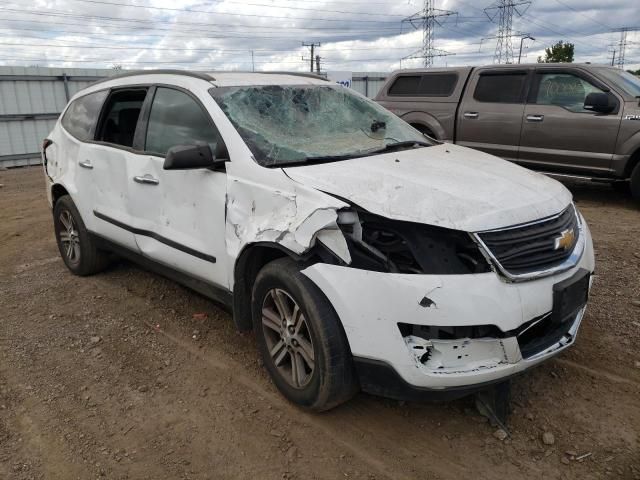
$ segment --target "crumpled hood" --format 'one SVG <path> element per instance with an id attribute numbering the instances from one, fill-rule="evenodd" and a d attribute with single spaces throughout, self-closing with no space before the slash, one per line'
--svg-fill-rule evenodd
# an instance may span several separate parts
<path id="1" fill-rule="evenodd" d="M 536 220 L 562 211 L 571 201 L 571 194 L 563 185 L 554 180 L 493 156 L 471 149 L 450 144 L 403 151 L 330 163 L 284 168 L 285 173 L 295 181 L 348 200 L 372 213 L 389 218 L 433 225 L 471 232 L 503 227 Z"/>

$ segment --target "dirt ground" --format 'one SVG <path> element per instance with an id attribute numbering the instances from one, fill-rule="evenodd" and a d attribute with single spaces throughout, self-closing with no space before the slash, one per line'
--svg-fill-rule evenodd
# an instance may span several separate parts
<path id="1" fill-rule="evenodd" d="M 277 392 L 259 363 L 253 335 L 236 333 L 229 314 L 193 292 L 123 261 L 106 272 L 89 278 L 74 277 L 66 269 L 56 250 L 41 169 L 34 167 L 0 172 L 0 479 L 207 479 L 341 479 L 582 479 L 613 478 L 640 479 L 640 208 L 605 184 L 568 183 L 592 230 L 596 243 L 597 275 L 591 302 L 574 348 L 514 381 L 510 437 L 499 441 L 490 425 L 476 413 L 470 398 L 446 404 L 407 404 L 361 394 L 343 406 L 323 414 L 308 414 L 287 403 Z M 553 434 L 553 443 L 547 446 L 542 439 L 544 431 Z"/>

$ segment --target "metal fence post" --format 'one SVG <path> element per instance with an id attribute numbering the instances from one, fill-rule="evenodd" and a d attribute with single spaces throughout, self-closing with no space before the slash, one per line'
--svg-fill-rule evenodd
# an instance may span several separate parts
<path id="1" fill-rule="evenodd" d="M 62 76 L 64 84 L 64 88 L 65 92 L 66 102 L 69 102 L 70 96 L 69 91 L 68 78 L 66 74 L 66 73 L 63 72 Z"/>

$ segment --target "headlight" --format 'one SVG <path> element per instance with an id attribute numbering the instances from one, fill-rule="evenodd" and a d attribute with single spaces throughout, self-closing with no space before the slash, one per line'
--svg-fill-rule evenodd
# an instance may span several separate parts
<path id="1" fill-rule="evenodd" d="M 351 267 L 368 270 L 412 274 L 460 274 L 481 273 L 490 271 L 489 265 L 470 235 L 464 232 L 416 223 L 388 219 L 362 210 L 348 210 L 339 213 L 338 223 L 347 241 L 352 259 Z"/>

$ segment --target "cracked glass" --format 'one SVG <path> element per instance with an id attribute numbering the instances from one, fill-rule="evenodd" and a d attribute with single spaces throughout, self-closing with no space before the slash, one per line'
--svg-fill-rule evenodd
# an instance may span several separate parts
<path id="1" fill-rule="evenodd" d="M 432 142 L 404 121 L 377 104 L 339 85 L 296 85 L 276 86 L 224 87 L 212 89 L 211 94 L 244 140 L 259 164 L 274 167 L 286 165 L 335 161 L 393 151 L 402 148 L 412 148 L 430 146 Z"/>

